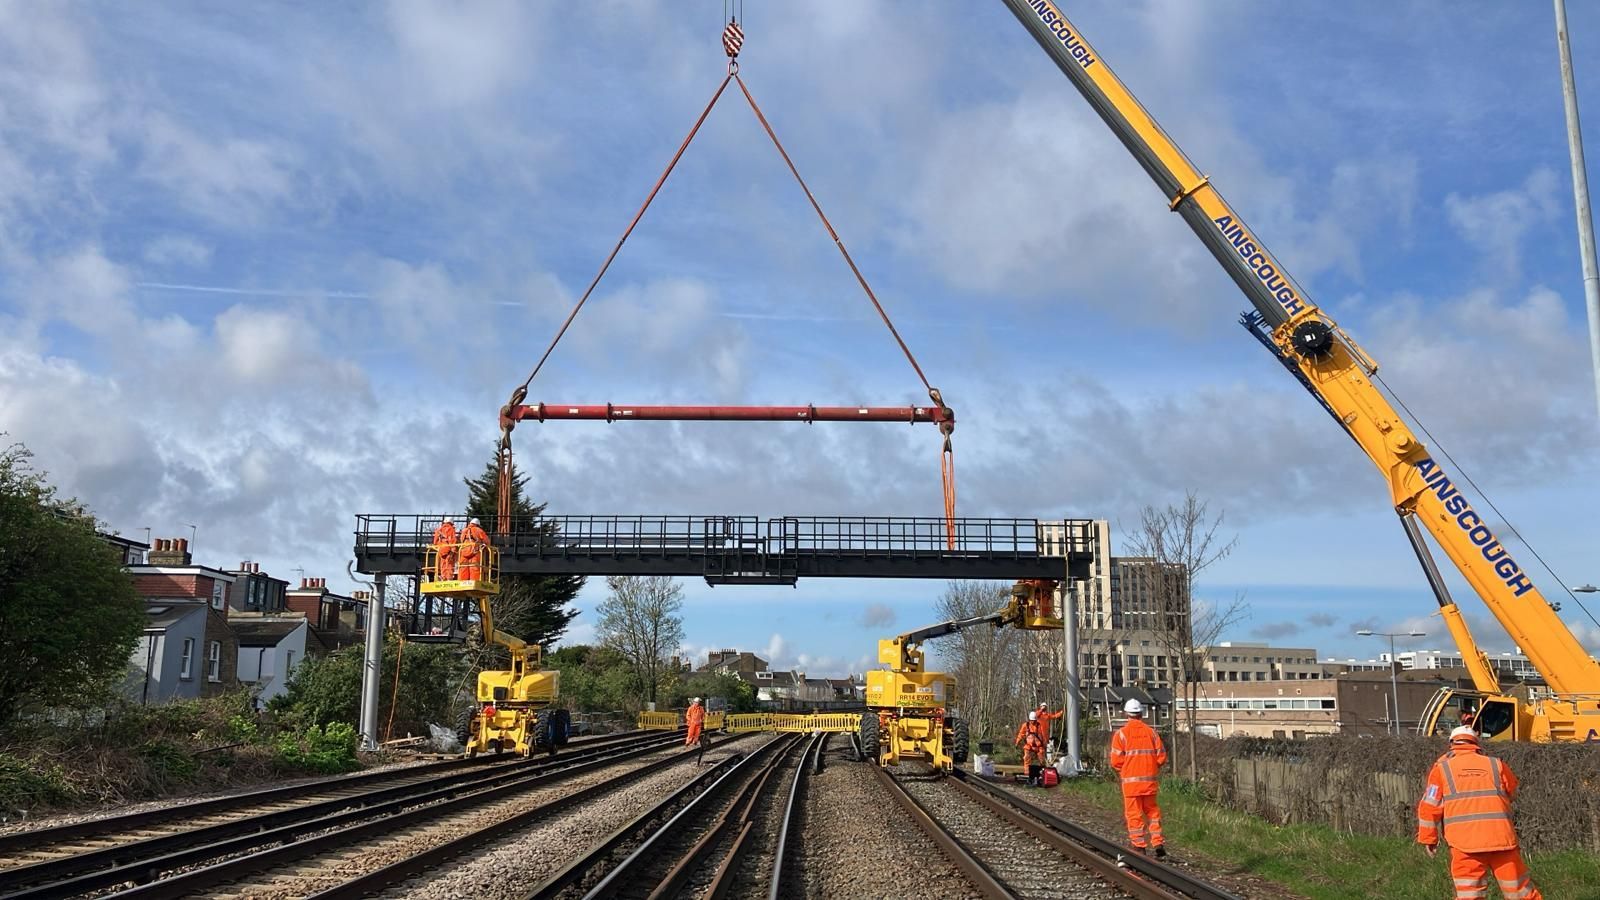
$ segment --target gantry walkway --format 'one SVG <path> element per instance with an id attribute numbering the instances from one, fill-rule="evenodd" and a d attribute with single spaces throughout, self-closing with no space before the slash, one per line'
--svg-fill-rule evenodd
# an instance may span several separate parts
<path id="1" fill-rule="evenodd" d="M 947 522 L 944 518 L 577 515 L 515 520 L 509 533 L 495 535 L 502 573 L 550 575 L 643 575 L 702 576 L 710 584 L 793 584 L 801 577 L 975 579 L 1041 578 L 1063 580 L 1088 577 L 1094 549 L 1092 521 L 994 518 L 954 519 L 954 550 L 947 543 Z M 425 548 L 441 514 L 358 515 L 354 551 L 357 569 L 364 574 L 415 575 L 421 568 Z"/>

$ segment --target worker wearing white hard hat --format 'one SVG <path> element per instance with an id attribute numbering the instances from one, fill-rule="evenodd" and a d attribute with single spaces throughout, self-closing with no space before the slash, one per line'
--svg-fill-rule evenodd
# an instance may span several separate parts
<path id="1" fill-rule="evenodd" d="M 1542 894 L 1532 883 L 1530 873 L 1522 857 L 1510 811 L 1519 782 L 1505 761 L 1484 755 L 1477 732 L 1467 725 L 1453 729 L 1449 734 L 1450 750 L 1432 766 L 1418 809 L 1418 840 L 1432 857 L 1436 854 L 1441 835 L 1450 848 L 1450 869 L 1457 897 L 1488 897 L 1488 872 L 1494 871 L 1502 896 L 1515 900 L 1540 900 Z"/>
<path id="2" fill-rule="evenodd" d="M 476 517 L 472 517 L 463 529 L 460 536 L 460 559 L 461 579 L 474 581 L 482 579 L 488 574 L 484 570 L 483 563 L 489 544 L 489 538 Z"/>
<path id="3" fill-rule="evenodd" d="M 692 697 L 688 708 L 685 713 L 685 723 L 687 727 L 685 746 L 698 746 L 697 752 L 696 765 L 699 765 L 703 752 L 703 728 L 706 712 L 699 697 Z"/>
<path id="4" fill-rule="evenodd" d="M 1157 795 L 1159 787 L 1159 769 L 1168 761 L 1162 738 L 1144 721 L 1145 707 L 1137 698 L 1129 698 L 1122 707 L 1128 718 L 1127 723 L 1113 735 L 1109 753 L 1110 766 L 1120 775 L 1125 817 L 1130 843 L 1137 852 L 1145 853 L 1152 849 L 1158 858 L 1166 855 Z"/>
<path id="5" fill-rule="evenodd" d="M 1039 776 L 1035 773 L 1042 769 L 1046 761 L 1045 756 L 1046 747 L 1037 727 L 1038 713 L 1030 709 L 1026 721 L 1019 726 L 1013 744 L 1022 750 L 1022 764 L 1030 783 L 1035 783 Z"/>

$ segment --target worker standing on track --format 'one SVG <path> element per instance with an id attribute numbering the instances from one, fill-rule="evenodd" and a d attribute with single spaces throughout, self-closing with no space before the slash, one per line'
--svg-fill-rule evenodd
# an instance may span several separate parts
<path id="1" fill-rule="evenodd" d="M 458 553 L 457 542 L 457 533 L 451 517 L 445 517 L 432 533 L 432 546 L 436 554 L 436 565 L 432 580 L 441 581 L 450 581 L 455 579 L 456 562 Z"/>
<path id="2" fill-rule="evenodd" d="M 1531 883 L 1531 876 L 1521 854 L 1511 814 L 1511 804 L 1519 783 L 1507 764 L 1482 752 L 1478 735 L 1465 725 L 1451 731 L 1449 752 L 1434 764 L 1418 807 L 1418 842 L 1425 847 L 1430 857 L 1436 854 L 1442 826 L 1444 840 L 1450 845 L 1450 866 L 1456 898 L 1487 898 L 1489 873 L 1493 869 L 1505 900 L 1541 900 L 1543 894 Z"/>
<path id="3" fill-rule="evenodd" d="M 698 745 L 695 765 L 699 766 L 703 757 L 705 743 L 703 729 L 706 712 L 699 697 L 693 697 L 685 715 L 685 720 L 687 727 L 685 746 L 691 746 Z"/>
<path id="4" fill-rule="evenodd" d="M 1030 783 L 1034 783 L 1035 776 L 1031 762 L 1036 759 L 1041 768 L 1045 762 L 1045 743 L 1041 733 L 1039 715 L 1036 711 L 1029 711 L 1028 720 L 1020 726 L 1016 735 L 1015 745 L 1023 750 L 1022 763 Z"/>
<path id="5" fill-rule="evenodd" d="M 489 539 L 487 534 L 482 528 L 478 518 L 473 517 L 462 531 L 460 538 L 460 577 L 464 580 L 478 580 L 482 574 L 482 560 L 485 554 Z"/>
<path id="6" fill-rule="evenodd" d="M 1159 787 L 1159 770 L 1168 760 L 1161 737 L 1143 720 L 1144 706 L 1136 699 L 1130 699 L 1123 705 L 1129 721 L 1114 734 L 1110 743 L 1109 765 L 1120 774 L 1125 816 L 1130 843 L 1140 854 L 1152 847 L 1157 858 L 1166 857 L 1157 795 Z"/>

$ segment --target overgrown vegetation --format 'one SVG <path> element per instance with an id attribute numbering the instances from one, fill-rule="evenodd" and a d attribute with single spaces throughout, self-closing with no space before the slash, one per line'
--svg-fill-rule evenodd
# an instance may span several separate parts
<path id="1" fill-rule="evenodd" d="M 1278 825 L 1257 816 L 1219 806 L 1186 782 L 1167 778 L 1160 793 L 1165 837 L 1179 855 L 1198 852 L 1241 872 L 1254 873 L 1315 900 L 1366 900 L 1375 896 L 1397 900 L 1432 900 L 1452 894 L 1445 855 L 1430 860 L 1409 836 L 1381 837 L 1340 831 L 1325 825 L 1305 823 Z M 1577 849 L 1528 855 L 1534 879 L 1546 897 L 1600 900 L 1600 857 Z M 1114 783 L 1095 779 L 1073 779 L 1060 789 L 1111 811 L 1121 810 L 1120 790 Z"/>
<path id="2" fill-rule="evenodd" d="M 635 668 L 623 654 L 603 646 L 578 645 L 562 648 L 546 657 L 545 666 L 561 671 L 561 697 L 564 705 L 577 712 L 623 712 L 631 715 L 639 711 L 643 706 Z M 689 697 L 724 698 L 731 712 L 752 712 L 756 710 L 756 694 L 753 686 L 732 675 L 698 672 L 692 674 L 664 673 L 658 689 L 658 705 L 662 708 L 687 707 Z"/>
<path id="3" fill-rule="evenodd" d="M 428 724 L 449 725 L 455 721 L 454 709 L 473 691 L 468 664 L 458 646 L 416 643 L 401 644 L 391 634 L 384 643 L 378 723 L 380 738 L 428 734 Z M 337 724 L 347 725 L 358 720 L 363 647 L 352 646 L 324 656 L 305 659 L 296 667 L 283 694 L 271 700 L 268 707 L 283 724 L 300 732 Z M 399 671 L 398 690 L 394 676 Z"/>
<path id="4" fill-rule="evenodd" d="M 107 709 L 56 723 L 36 723 L 14 729 L 0 748 L 0 819 L 13 820 L 56 809 L 85 805 L 113 805 L 189 792 L 207 791 L 287 777 L 336 773 L 358 768 L 355 731 L 343 723 L 311 728 L 256 714 L 250 693 L 242 690 L 209 699 L 176 701 L 157 706 L 144 706 L 117 700 Z"/>
<path id="5" fill-rule="evenodd" d="M 97 536 L 95 518 L 76 501 L 60 498 L 43 474 L 32 469 L 30 452 L 18 443 L 0 450 L 0 739 L 9 734 L 22 720 L 52 711 L 91 708 L 103 702 L 127 673 L 127 662 L 144 626 L 144 608 L 115 549 Z"/>

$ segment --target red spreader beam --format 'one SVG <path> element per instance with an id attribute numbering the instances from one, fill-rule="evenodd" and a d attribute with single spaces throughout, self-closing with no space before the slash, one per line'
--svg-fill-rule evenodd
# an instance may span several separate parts
<path id="1" fill-rule="evenodd" d="M 611 404 L 585 405 L 539 403 L 510 406 L 509 419 L 542 422 L 557 420 L 598 421 L 719 421 L 878 422 L 931 423 L 954 426 L 955 416 L 950 407 L 931 407 L 756 406 L 632 406 Z"/>

